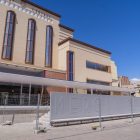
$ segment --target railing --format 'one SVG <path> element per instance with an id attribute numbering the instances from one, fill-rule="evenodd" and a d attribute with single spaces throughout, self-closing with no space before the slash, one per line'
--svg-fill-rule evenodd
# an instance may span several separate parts
<path id="1" fill-rule="evenodd" d="M 0 123 L 5 124 L 6 124 L 7 121 L 9 121 L 13 124 L 14 123 L 33 122 L 35 122 L 35 130 L 38 130 L 39 118 L 41 116 L 47 113 L 48 113 L 50 104 L 50 97 L 47 95 L 39 95 L 41 94 L 36 95 L 36 94 L 30 96 L 27 94 L 25 94 L 21 96 L 16 95 L 10 96 L 6 95 L 4 98 L 0 98 L 1 99 L 0 114 Z"/>
<path id="2" fill-rule="evenodd" d="M 0 106 L 5 106 L 3 105 L 10 106 L 30 106 L 28 105 L 32 106 L 36 106 L 38 101 L 38 95 L 34 94 L 29 96 L 29 94 L 25 94 L 21 96 L 19 95 L 11 95 L 13 96 L 9 95 L 10 96 L 6 95 L 5 97 L 0 96 Z M 40 101 L 40 105 L 45 105 L 49 106 L 50 104 L 50 99 L 49 95 L 42 95 L 42 97 Z"/>

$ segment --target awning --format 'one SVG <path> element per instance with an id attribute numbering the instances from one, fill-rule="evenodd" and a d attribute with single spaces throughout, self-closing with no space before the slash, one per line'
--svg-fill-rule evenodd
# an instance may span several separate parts
<path id="1" fill-rule="evenodd" d="M 0 72 L 0 81 L 3 82 L 13 83 L 24 84 L 41 85 L 46 86 L 63 87 L 69 88 L 84 89 L 94 89 L 104 91 L 112 91 L 125 92 L 129 92 L 133 93 L 137 91 L 137 89 L 122 88 L 118 87 L 108 86 L 92 84 L 88 83 L 72 81 L 61 80 L 46 78 L 30 76 L 14 74 L 8 73 L 4 73 Z"/>

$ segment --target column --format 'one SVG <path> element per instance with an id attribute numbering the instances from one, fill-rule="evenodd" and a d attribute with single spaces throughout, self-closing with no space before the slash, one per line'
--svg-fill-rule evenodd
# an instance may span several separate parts
<path id="1" fill-rule="evenodd" d="M 93 89 L 91 87 L 91 94 L 93 94 Z"/>
<path id="2" fill-rule="evenodd" d="M 31 91 L 31 83 L 29 86 L 29 100 L 28 105 L 30 105 L 30 101 Z"/>

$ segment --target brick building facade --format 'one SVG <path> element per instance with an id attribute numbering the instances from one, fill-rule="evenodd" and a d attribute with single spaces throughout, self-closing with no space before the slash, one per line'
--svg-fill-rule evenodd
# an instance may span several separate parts
<path id="1" fill-rule="evenodd" d="M 122 87 L 125 85 L 131 85 L 131 83 L 128 77 L 122 76 L 118 76 L 119 80 L 119 86 Z"/>
<path id="2" fill-rule="evenodd" d="M 58 79 L 62 80 L 66 80 L 66 73 L 54 72 L 49 71 L 45 71 L 44 73 L 44 77 L 47 78 Z M 56 87 L 46 87 L 44 95 L 45 93 L 46 95 L 46 93 L 50 95 L 51 90 L 52 91 L 57 92 L 66 92 L 66 88 Z"/>

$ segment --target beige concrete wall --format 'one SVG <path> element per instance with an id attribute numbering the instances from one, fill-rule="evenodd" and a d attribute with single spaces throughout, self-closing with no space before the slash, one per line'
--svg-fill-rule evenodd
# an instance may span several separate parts
<path id="1" fill-rule="evenodd" d="M 114 61 L 111 61 L 111 69 L 112 77 L 112 81 L 117 80 L 118 80 L 117 72 L 117 68 Z M 114 82 L 112 82 L 112 86 L 117 86 L 118 88 L 118 81 Z"/>
<path id="2" fill-rule="evenodd" d="M 69 49 L 69 42 L 67 42 L 65 43 L 60 46 L 59 47 L 59 69 L 61 70 L 65 70 L 66 72 L 66 68 L 67 54 L 66 53 Z"/>
<path id="3" fill-rule="evenodd" d="M 59 41 L 60 43 L 63 39 L 64 40 L 69 37 L 73 38 L 73 32 L 68 30 L 61 27 L 60 26 L 59 37 Z"/>
<path id="4" fill-rule="evenodd" d="M 14 11 L 16 13 L 15 28 L 14 38 L 13 41 L 12 58 L 11 62 L 14 64 L 20 64 L 25 65 L 26 49 L 27 36 L 28 20 L 31 18 L 35 19 L 36 23 L 35 45 L 34 48 L 34 67 L 45 67 L 45 52 L 46 34 L 46 28 L 49 24 L 50 25 L 53 27 L 53 47 L 52 68 L 54 69 L 58 69 L 58 51 L 59 33 L 59 25 L 58 27 L 59 22 L 59 18 L 46 12 L 45 13 L 49 14 L 52 20 L 53 20 L 53 24 L 23 12 L 10 7 L 0 3 L 0 20 L 1 18 L 0 25 L 0 56 L 2 53 L 3 41 L 5 25 L 7 11 L 10 10 Z M 25 8 L 31 11 L 33 7 L 34 6 L 26 5 L 27 7 Z M 21 6 L 20 1 L 15 0 L 18 1 L 16 2 L 13 2 L 17 5 Z M 0 57 L 0 62 L 1 60 L 1 55 Z M 41 11 L 40 9 L 37 10 Z M 19 5 L 18 3 L 16 3 L 19 2 Z"/>
<path id="5" fill-rule="evenodd" d="M 70 41 L 70 50 L 74 52 L 74 62 L 75 74 L 75 78 L 74 76 L 75 81 L 86 82 L 87 82 L 87 79 L 98 80 L 96 81 L 110 82 L 108 83 L 112 82 L 112 80 L 111 73 L 106 72 L 98 70 L 90 69 L 91 68 L 86 68 L 86 60 L 96 63 L 103 64 L 101 65 L 111 66 L 110 57 L 110 55 L 94 49 L 88 47 L 74 42 Z"/>
<path id="6" fill-rule="evenodd" d="M 50 24 L 53 28 L 53 52 L 52 65 L 52 69 L 56 69 L 66 71 L 66 52 L 70 50 L 74 52 L 74 79 L 75 81 L 86 82 L 87 78 L 89 79 L 106 82 L 111 82 L 112 80 L 111 73 L 86 68 L 86 60 L 90 61 L 104 65 L 111 66 L 110 57 L 110 55 L 100 51 L 79 44 L 71 41 L 65 43 L 58 47 L 58 43 L 60 40 L 60 34 L 64 33 L 65 34 L 63 39 L 68 36 L 74 37 L 73 36 L 73 32 L 63 29 L 58 26 L 59 24 L 59 18 L 52 15 L 48 13 L 53 21 L 53 24 L 30 15 L 23 12 L 10 7 L 0 3 L 0 20 L 1 18 L 0 27 L 0 55 L 2 54 L 3 43 L 5 24 L 7 11 L 10 10 L 14 11 L 16 14 L 15 26 L 15 30 L 13 42 L 12 55 L 12 60 L 10 61 L 2 60 L 0 56 L 0 62 L 5 63 L 17 65 L 26 66 L 45 69 L 45 55 L 46 31 L 46 27 Z M 27 35 L 28 21 L 31 18 L 35 19 L 36 23 L 35 45 L 34 48 L 34 64 L 32 65 L 25 64 Z M 25 9 L 32 11 L 33 6 L 27 4 Z M 20 4 L 20 0 L 15 0 L 14 4 L 21 6 Z M 42 11 L 40 9 L 36 8 L 34 8 L 40 11 Z"/>
<path id="7" fill-rule="evenodd" d="M 104 65 L 111 66 L 111 64 L 110 55 L 102 52 L 77 43 L 71 41 L 67 41 L 67 42 L 59 46 L 59 68 L 65 70 L 66 70 L 66 53 L 67 51 L 71 51 L 74 52 L 74 81 L 87 82 L 87 79 L 90 79 L 98 81 L 106 82 L 111 83 L 112 81 L 112 74 L 107 72 L 86 68 L 86 60 L 97 63 Z M 78 93 L 87 93 L 85 92 L 87 91 L 78 89 Z"/>

